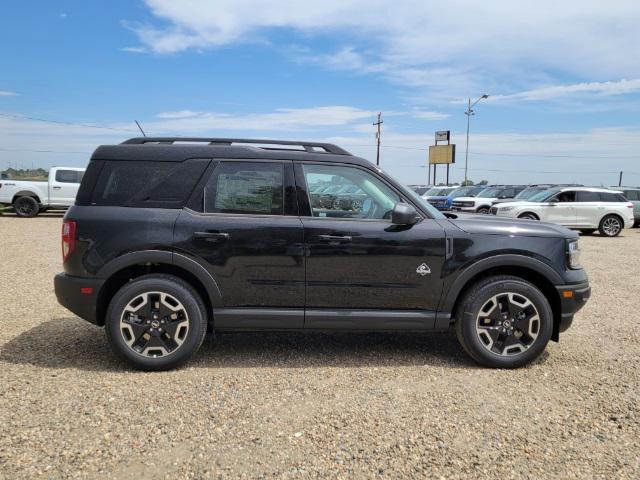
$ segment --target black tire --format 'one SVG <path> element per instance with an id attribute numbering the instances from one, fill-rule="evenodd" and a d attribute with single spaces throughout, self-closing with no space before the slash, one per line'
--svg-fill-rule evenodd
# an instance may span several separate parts
<path id="1" fill-rule="evenodd" d="M 13 207 L 15 212 L 17 216 L 25 218 L 35 217 L 39 212 L 39 205 L 37 201 L 34 197 L 27 196 L 17 197 L 13 203 Z"/>
<path id="2" fill-rule="evenodd" d="M 518 218 L 523 219 L 534 220 L 539 221 L 539 219 L 535 214 L 527 212 L 520 214 Z"/>
<path id="3" fill-rule="evenodd" d="M 601 235 L 609 237 L 615 237 L 619 235 L 622 231 L 624 227 L 624 223 L 622 219 L 616 215 L 611 214 L 603 217 L 599 225 L 598 231 L 599 231 Z"/>
<path id="4" fill-rule="evenodd" d="M 581 229 L 580 232 L 584 235 L 591 235 L 597 230 L 595 229 Z"/>
<path id="5" fill-rule="evenodd" d="M 474 285 L 466 292 L 457 309 L 455 328 L 458 339 L 465 351 L 479 364 L 493 368 L 517 368 L 532 362 L 542 354 L 551 337 L 553 329 L 553 315 L 549 302 L 541 291 L 532 284 L 518 277 L 505 275 L 488 277 Z M 500 302 L 505 298 L 528 306 L 521 312 L 528 312 L 522 320 L 502 317 L 502 306 Z M 482 316 L 481 309 L 494 300 L 498 298 L 498 303 L 486 313 L 492 313 L 497 308 L 500 318 L 495 327 L 476 328 L 481 322 L 489 319 Z M 489 340 L 488 328 L 498 336 L 495 340 Z M 509 319 L 511 331 L 503 332 L 499 329 L 506 330 L 501 326 L 507 324 Z M 517 328 L 525 324 L 529 333 L 523 332 Z M 535 310 L 535 315 L 529 315 L 531 305 Z M 513 343 L 507 346 L 507 342 L 521 343 L 521 347 Z M 502 352 L 498 351 L 500 345 L 505 345 Z M 523 350 L 516 352 L 508 352 L 516 348 Z"/>
<path id="6" fill-rule="evenodd" d="M 192 286 L 178 277 L 164 274 L 151 274 L 137 278 L 123 286 L 113 297 L 107 310 L 105 329 L 109 342 L 115 354 L 136 369 L 148 371 L 159 371 L 173 369 L 188 361 L 200 347 L 205 337 L 207 326 L 207 311 L 202 299 Z M 125 312 L 132 312 L 130 304 L 140 299 L 144 302 L 137 307 L 143 312 L 132 321 L 128 315 L 125 321 Z M 171 305 L 180 309 L 173 321 L 173 312 L 168 314 Z M 147 314 L 145 306 L 151 302 L 158 306 L 156 311 L 151 304 Z M 162 306 L 160 306 L 160 294 L 166 294 L 162 299 Z M 144 335 L 148 335 L 146 341 Z"/>
<path id="7" fill-rule="evenodd" d="M 484 207 L 479 207 L 476 211 L 476 213 L 481 214 L 489 214 L 490 212 L 490 207 L 482 206 Z"/>

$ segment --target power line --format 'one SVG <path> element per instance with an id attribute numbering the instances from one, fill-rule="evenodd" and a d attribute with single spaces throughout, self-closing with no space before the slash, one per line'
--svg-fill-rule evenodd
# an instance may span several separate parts
<path id="1" fill-rule="evenodd" d="M 45 119 L 36 117 L 32 117 L 23 115 L 18 115 L 12 114 L 0 113 L 1 118 L 2 117 L 36 121 L 40 122 L 63 125 L 78 126 L 89 128 L 101 129 L 105 129 L 113 131 L 128 132 L 136 132 L 136 130 L 130 129 L 118 128 L 101 125 L 88 124 L 71 122 L 54 120 Z"/>

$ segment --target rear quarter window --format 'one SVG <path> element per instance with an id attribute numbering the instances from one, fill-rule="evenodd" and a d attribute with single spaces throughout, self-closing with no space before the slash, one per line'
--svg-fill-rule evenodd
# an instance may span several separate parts
<path id="1" fill-rule="evenodd" d="M 96 181 L 91 198 L 91 205 L 114 206 L 125 206 L 153 208 L 182 208 L 210 161 L 206 159 L 194 159 L 180 162 L 126 161 L 105 161 Z"/>
<path id="2" fill-rule="evenodd" d="M 55 181 L 61 183 L 80 183 L 84 172 L 80 171 L 72 170 L 57 170 L 55 176 Z"/>
<path id="3" fill-rule="evenodd" d="M 627 200 L 624 195 L 620 193 L 600 192 L 600 197 L 601 201 L 606 202 L 627 202 Z"/>

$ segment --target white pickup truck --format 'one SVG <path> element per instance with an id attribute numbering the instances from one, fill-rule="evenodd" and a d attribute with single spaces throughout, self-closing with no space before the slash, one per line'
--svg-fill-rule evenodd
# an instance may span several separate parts
<path id="1" fill-rule="evenodd" d="M 16 214 L 22 217 L 33 217 L 49 208 L 66 208 L 74 204 L 75 200 L 85 169 L 72 167 L 52 167 L 49 172 L 48 181 L 0 180 L 0 204 L 8 204 L 12 205 Z"/>

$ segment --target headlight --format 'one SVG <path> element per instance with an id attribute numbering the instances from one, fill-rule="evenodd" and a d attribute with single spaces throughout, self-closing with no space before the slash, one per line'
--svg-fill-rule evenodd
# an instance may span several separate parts
<path id="1" fill-rule="evenodd" d="M 577 269 L 581 268 L 580 261 L 580 250 L 578 240 L 573 240 L 568 242 L 568 264 L 571 269 Z"/>
<path id="2" fill-rule="evenodd" d="M 512 206 L 506 206 L 504 207 L 499 207 L 499 210 L 503 212 L 512 210 L 515 208 Z"/>

